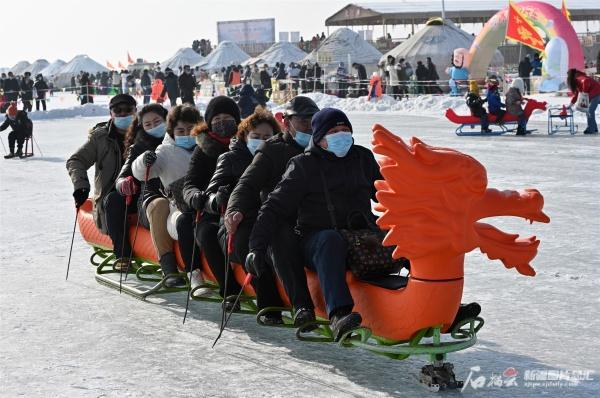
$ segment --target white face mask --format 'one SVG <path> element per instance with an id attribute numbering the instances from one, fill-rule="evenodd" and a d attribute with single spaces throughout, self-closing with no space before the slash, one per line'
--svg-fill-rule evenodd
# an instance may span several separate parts
<path id="1" fill-rule="evenodd" d="M 265 142 L 265 140 L 260 139 L 248 138 L 247 145 L 247 147 L 251 154 L 254 156 L 257 150 L 261 144 Z"/>

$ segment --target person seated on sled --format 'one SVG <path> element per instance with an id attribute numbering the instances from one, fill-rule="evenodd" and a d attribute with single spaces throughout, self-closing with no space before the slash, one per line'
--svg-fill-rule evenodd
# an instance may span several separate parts
<path id="1" fill-rule="evenodd" d="M 189 133 L 204 120 L 196 108 L 189 104 L 185 104 L 172 107 L 167 116 L 166 131 L 160 145 L 154 150 L 146 150 L 143 155 L 136 158 L 131 165 L 133 175 L 137 180 L 144 181 L 147 170 L 149 182 L 159 178 L 166 196 L 157 197 L 148 204 L 146 213 L 151 225 L 156 224 L 155 231 L 152 235 L 153 242 L 160 257 L 160 265 L 165 276 L 178 272 L 176 260 L 173 250 L 173 240 L 178 238 L 176 227 L 177 218 L 188 209 L 183 199 L 183 182 L 188 169 L 196 141 Z M 185 280 L 181 278 L 170 278 L 165 281 L 166 287 L 180 287 L 185 286 Z"/>
<path id="2" fill-rule="evenodd" d="M 249 246 L 250 251 L 246 261 L 247 270 L 255 276 L 261 276 L 266 268 L 266 250 L 281 221 L 297 215 L 296 229 L 299 234 L 307 267 L 317 272 L 325 300 L 331 326 L 336 342 L 348 331 L 360 326 L 362 320 L 361 315 L 352 311 L 354 304 L 346 279 L 346 261 L 348 244 L 336 228 L 347 228 L 348 216 L 359 211 L 371 220 L 376 220 L 371 211 L 371 200 L 375 200 L 375 180 L 382 179 L 377 162 L 369 149 L 354 144 L 352 126 L 346 115 L 338 109 L 324 108 L 312 117 L 313 137 L 305 153 L 291 159 L 281 181 L 262 206 L 250 237 Z"/>
<path id="3" fill-rule="evenodd" d="M 192 252 L 195 242 L 202 251 L 212 272 L 216 278 L 219 285 L 219 293 L 225 299 L 224 295 L 237 295 L 241 288 L 234 277 L 227 278 L 227 286 L 225 286 L 225 257 L 217 237 L 219 226 L 220 216 L 203 212 L 195 231 L 194 226 L 195 213 L 204 211 L 206 201 L 208 197 L 206 190 L 216 168 L 218 157 L 229 150 L 230 141 L 237 131 L 240 120 L 240 111 L 234 100 L 225 96 L 214 97 L 208 104 L 205 113 L 205 122 L 196 126 L 192 132 L 197 144 L 192 155 L 184 181 L 183 194 L 185 203 L 190 210 L 177 219 L 177 231 L 179 238 L 180 247 L 186 261 L 186 267 L 190 267 L 193 260 L 192 281 L 192 289 L 202 283 L 200 267 L 199 253 L 196 249 L 196 258 L 192 260 Z M 226 301 L 225 305 L 229 310 L 234 303 Z"/>
<path id="4" fill-rule="evenodd" d="M 479 94 L 479 90 L 477 82 L 474 80 L 469 81 L 469 92 L 466 97 L 466 103 L 470 110 L 472 116 L 479 117 L 481 125 L 481 133 L 488 133 L 492 131 L 489 127 L 488 116 L 485 108 L 483 105 L 486 101 L 486 99 L 481 98 Z"/>
<path id="5" fill-rule="evenodd" d="M 268 139 L 281 132 L 280 125 L 271 113 L 258 107 L 253 114 L 241 121 L 236 136 L 231 141 L 229 150 L 219 156 L 215 172 L 206 190 L 208 197 L 205 206 L 205 212 L 221 217 L 218 236 L 223 252 L 227 252 L 228 235 L 225 227 L 223 210 L 226 209 L 231 192 L 246 169 L 250 164 L 258 148 Z M 272 269 L 268 268 L 264 274 L 252 280 L 257 297 L 257 305 L 259 310 L 268 307 L 281 307 L 283 304 L 277 290 L 275 276 Z M 243 265 L 248 251 L 248 239 L 253 223 L 244 223 L 233 235 L 233 252 L 228 260 Z M 271 312 L 266 314 L 265 323 L 276 325 L 283 323 L 280 312 Z"/>
<path id="6" fill-rule="evenodd" d="M 140 193 L 137 203 L 139 221 L 141 225 L 150 230 L 151 237 L 157 251 L 160 265 L 164 275 L 177 272 L 177 265 L 173 251 L 173 241 L 168 232 L 166 220 L 169 214 L 169 203 L 162 193 L 160 179 L 156 178 L 145 180 L 145 176 L 139 181 L 133 176 L 132 163 L 147 151 L 154 151 L 163 141 L 167 127 L 166 122 L 167 110 L 159 104 L 150 104 L 143 107 L 134 120 L 125 138 L 126 156 L 125 162 L 117 179 L 116 188 L 119 193 L 124 196 L 132 196 Z M 169 278 L 164 284 L 168 287 L 174 287 L 175 280 Z"/>
<path id="7" fill-rule="evenodd" d="M 275 188 L 285 171 L 289 160 L 295 156 L 302 154 L 311 141 L 312 135 L 311 118 L 320 110 L 313 100 L 304 96 L 297 96 L 285 105 L 283 125 L 284 131 L 271 138 L 258 148 L 252 162 L 242 175 L 229 198 L 225 220 L 225 224 L 228 234 L 237 234 L 237 229 L 251 230 L 261 205 Z M 315 320 L 314 307 L 307 284 L 304 268 L 305 262 L 297 236 L 294 231 L 297 215 L 293 214 L 288 218 L 280 221 L 279 229 L 272 232 L 269 248 L 268 259 L 274 267 L 294 308 L 294 325 L 298 327 Z"/>
<path id="8" fill-rule="evenodd" d="M 90 185 L 86 171 L 95 164 L 93 211 L 94 220 L 97 227 L 102 233 L 109 235 L 113 244 L 113 251 L 117 259 L 114 265 L 115 269 L 125 271 L 128 265 L 128 259 L 131 255 L 131 247 L 129 242 L 128 229 L 123 229 L 124 218 L 129 214 L 137 212 L 137 206 L 127 206 L 125 198 L 116 191 L 115 186 L 116 179 L 122 167 L 125 151 L 125 135 L 133 120 L 136 110 L 136 100 L 128 94 L 117 94 L 109 101 L 110 119 L 94 126 L 88 136 L 88 140 L 67 160 L 66 166 L 74 187 L 73 198 L 78 209 L 87 199 L 90 192 Z M 138 199 L 135 195 L 134 201 Z"/>
<path id="9" fill-rule="evenodd" d="M 16 156 L 21 158 L 24 157 L 23 150 L 23 145 L 26 138 L 31 135 L 31 129 L 32 123 L 24 110 L 18 110 L 16 102 L 12 102 L 9 106 L 6 112 L 6 119 L 0 126 L 0 132 L 11 126 L 12 131 L 8 134 L 9 152 L 10 153 L 4 156 L 5 159 L 10 159 Z M 17 145 L 17 150 L 15 154 L 15 142 Z"/>
<path id="10" fill-rule="evenodd" d="M 526 135 L 526 131 L 527 119 L 524 113 L 522 106 L 523 101 L 525 100 L 522 95 L 524 91 L 524 81 L 520 78 L 516 78 L 512 81 L 511 86 L 507 92 L 505 101 L 508 114 L 514 115 L 518 117 L 518 126 L 517 130 L 516 135 Z"/>
<path id="11" fill-rule="evenodd" d="M 487 82 L 487 86 L 486 99 L 488 104 L 488 108 L 489 114 L 494 115 L 496 118 L 495 123 L 499 125 L 503 124 L 503 118 L 506 112 L 506 111 L 502 109 L 506 104 L 502 103 L 498 88 L 498 81 L 495 76 L 491 76 Z"/>

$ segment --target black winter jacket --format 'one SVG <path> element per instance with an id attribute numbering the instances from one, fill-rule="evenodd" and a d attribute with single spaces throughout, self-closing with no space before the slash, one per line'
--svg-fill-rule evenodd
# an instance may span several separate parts
<path id="1" fill-rule="evenodd" d="M 7 116 L 4 122 L 0 126 L 0 131 L 4 131 L 6 129 L 10 126 L 13 131 L 18 135 L 25 137 L 28 135 L 26 124 L 27 119 L 28 119 L 26 111 L 19 110 L 14 120 Z"/>
<path id="2" fill-rule="evenodd" d="M 24 78 L 21 82 L 21 96 L 22 100 L 29 101 L 33 100 L 33 82 L 30 78 L 27 82 Z"/>
<path id="3" fill-rule="evenodd" d="M 37 95 L 37 99 L 44 99 L 46 98 L 46 94 L 48 90 L 48 86 L 46 82 L 42 79 L 43 80 L 37 80 L 33 85 L 33 86 L 36 90 Z"/>
<path id="4" fill-rule="evenodd" d="M 140 84 L 143 89 L 151 89 L 152 83 L 149 73 L 145 73 L 141 75 L 141 80 Z"/>
<path id="5" fill-rule="evenodd" d="M 217 161 L 216 169 L 211 179 L 205 192 L 208 198 L 205 206 L 205 210 L 212 214 L 220 215 L 222 210 L 218 208 L 216 201 L 216 194 L 221 186 L 229 186 L 231 192 L 248 166 L 252 161 L 253 157 L 247 147 L 246 143 L 242 140 L 232 139 L 231 143 L 229 147 L 230 150 L 220 155 Z"/>
<path id="6" fill-rule="evenodd" d="M 190 73 L 183 73 L 179 76 L 178 81 L 179 88 L 181 93 L 191 94 L 192 94 L 192 96 L 196 86 L 196 81 L 194 76 Z"/>
<path id="7" fill-rule="evenodd" d="M 263 89 L 270 89 L 272 88 L 271 77 L 267 71 L 263 70 L 260 71 L 260 76 L 261 84 Z"/>
<path id="8" fill-rule="evenodd" d="M 153 151 L 162 143 L 163 138 L 157 138 L 150 135 L 140 128 L 137 133 L 134 143 L 127 149 L 127 155 L 118 177 L 117 178 L 117 183 L 121 180 L 133 175 L 132 170 L 132 164 L 134 160 L 148 150 Z M 144 191 L 144 195 L 140 199 L 144 208 L 150 203 L 150 201 L 158 197 L 163 196 L 161 192 L 161 184 L 159 178 L 153 178 L 148 181 L 144 189 L 144 182 L 141 180 L 140 193 Z"/>
<path id="9" fill-rule="evenodd" d="M 204 128 L 196 138 L 197 144 L 191 158 L 189 168 L 184 180 L 183 193 L 183 199 L 186 205 L 193 209 L 192 200 L 196 193 L 201 193 L 206 197 L 206 191 L 215 171 L 218 157 L 223 153 L 227 151 L 228 147 L 217 141 L 208 135 L 208 128 L 205 124 Z"/>
<path id="10" fill-rule="evenodd" d="M 256 217 L 262 204 L 280 181 L 290 159 L 302 153 L 305 149 L 297 143 L 289 133 L 283 132 L 266 141 L 257 151 L 251 163 L 240 178 L 229 199 L 227 213 L 239 211 L 243 214 L 245 219 Z M 295 216 L 292 216 L 291 222 L 295 222 Z"/>
<path id="11" fill-rule="evenodd" d="M 472 115 L 479 117 L 487 113 L 483 105 L 487 99 L 483 99 L 478 95 L 472 92 L 469 92 L 466 97 L 466 103 L 470 110 Z"/>
<path id="12" fill-rule="evenodd" d="M 19 81 L 15 78 L 8 78 L 4 80 L 4 86 L 3 88 L 6 99 L 6 101 L 16 101 L 18 98 L 19 93 L 20 89 L 20 85 Z"/>
<path id="13" fill-rule="evenodd" d="M 245 118 L 253 114 L 256 107 L 259 103 L 255 96 L 255 92 L 251 85 L 244 85 L 241 90 L 239 99 L 237 103 L 241 114 L 241 118 Z"/>
<path id="14" fill-rule="evenodd" d="M 169 73 L 164 80 L 164 87 L 161 96 L 168 94 L 169 99 L 174 99 L 180 96 L 177 76 L 173 72 L 169 72 Z"/>
<path id="15" fill-rule="evenodd" d="M 250 238 L 249 249 L 254 250 L 265 251 L 270 242 L 273 230 L 277 230 L 280 220 L 289 218 L 297 213 L 296 231 L 304 237 L 321 230 L 334 228 L 328 209 L 321 173 L 323 173 L 334 210 L 337 228 L 348 228 L 347 218 L 356 211 L 371 216 L 371 200 L 376 200 L 374 182 L 382 177 L 377 163 L 372 152 L 366 148 L 354 144 L 345 157 L 341 158 L 315 145 L 311 145 L 304 154 L 292 158 L 282 179 L 261 208 Z"/>

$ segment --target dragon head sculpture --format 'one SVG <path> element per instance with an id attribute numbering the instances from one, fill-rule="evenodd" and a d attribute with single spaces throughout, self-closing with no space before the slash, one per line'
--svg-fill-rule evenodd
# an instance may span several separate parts
<path id="1" fill-rule="evenodd" d="M 551 221 L 543 212 L 543 197 L 537 190 L 503 191 L 487 188 L 487 174 L 485 168 L 474 158 L 452 149 L 429 146 L 416 138 L 411 138 L 408 144 L 378 124 L 373 127 L 374 136 L 373 140 L 374 152 L 384 156 L 380 161 L 382 175 L 386 180 L 376 182 L 378 204 L 376 209 L 384 214 L 376 222 L 383 229 L 389 231 L 384 241 L 385 245 L 396 245 L 394 257 L 405 257 L 413 261 L 426 257 L 435 256 L 442 261 L 445 256 L 460 256 L 478 247 L 491 259 L 500 259 L 507 268 L 514 268 L 523 275 L 536 275 L 530 263 L 537 253 L 539 242 L 535 237 L 521 238 L 515 234 L 508 234 L 478 220 L 498 216 L 514 216 L 545 223 Z"/>

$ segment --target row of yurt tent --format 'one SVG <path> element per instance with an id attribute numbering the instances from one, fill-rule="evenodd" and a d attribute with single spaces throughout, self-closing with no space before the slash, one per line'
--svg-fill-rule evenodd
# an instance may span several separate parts
<path id="1" fill-rule="evenodd" d="M 200 62 L 192 66 L 197 66 L 202 69 L 212 72 L 231 65 L 240 65 L 251 57 L 246 53 L 236 44 L 230 41 L 221 41 L 218 45 L 202 62 Z"/>
<path id="2" fill-rule="evenodd" d="M 62 68 L 66 65 L 66 62 L 60 59 L 57 59 L 57 60 L 50 64 L 39 72 L 40 73 L 47 79 L 51 79 L 59 73 Z"/>
<path id="3" fill-rule="evenodd" d="M 22 75 L 25 71 L 31 64 L 27 61 L 20 61 L 12 67 L 9 71 L 13 73 L 15 75 Z"/>
<path id="4" fill-rule="evenodd" d="M 189 65 L 192 67 L 206 59 L 201 55 L 197 53 L 191 48 L 180 48 L 172 57 L 164 61 L 160 65 L 163 71 L 164 71 L 168 68 L 172 69 L 178 75 L 180 66 L 182 69 L 185 65 Z"/>
<path id="5" fill-rule="evenodd" d="M 426 66 L 426 58 L 430 57 L 437 70 L 440 79 L 445 80 L 450 79 L 445 69 L 451 66 L 451 60 L 454 50 L 458 48 L 464 48 L 469 49 L 475 37 L 463 30 L 457 27 L 451 20 L 438 18 L 431 18 L 422 29 L 417 32 L 411 37 L 382 56 L 380 62 L 386 62 L 388 55 L 391 55 L 398 61 L 403 58 L 410 63 L 414 70 L 416 69 L 417 61 L 422 61 Z M 503 65 L 504 61 L 502 54 L 497 50 L 492 62 L 491 67 L 499 67 Z"/>
<path id="6" fill-rule="evenodd" d="M 364 65 L 368 73 L 377 69 L 377 65 L 382 55 L 382 53 L 369 43 L 362 38 L 359 34 L 347 28 L 340 28 L 334 32 L 328 37 L 314 50 L 305 57 L 301 62 L 303 64 L 309 61 L 313 64 L 318 62 L 321 67 L 328 72 L 336 69 L 340 63 L 344 63 L 347 71 L 351 74 L 351 63 L 359 63 Z"/>
<path id="7" fill-rule="evenodd" d="M 44 59 L 38 59 L 31 64 L 25 69 L 23 73 L 30 72 L 32 76 L 36 76 L 38 74 L 49 65 L 48 61 Z"/>
<path id="8" fill-rule="evenodd" d="M 265 64 L 272 67 L 277 63 L 283 63 L 287 66 L 291 63 L 298 63 L 308 55 L 296 45 L 289 42 L 277 42 L 262 53 L 255 57 L 249 59 L 242 63 L 243 66 L 248 65 L 253 65 L 257 64 L 261 66 Z"/>
<path id="9" fill-rule="evenodd" d="M 71 86 L 71 78 L 82 72 L 87 72 L 91 74 L 95 74 L 99 72 L 108 72 L 110 70 L 86 55 L 78 55 L 63 66 L 53 79 L 54 85 L 57 88 L 65 88 Z"/>

